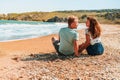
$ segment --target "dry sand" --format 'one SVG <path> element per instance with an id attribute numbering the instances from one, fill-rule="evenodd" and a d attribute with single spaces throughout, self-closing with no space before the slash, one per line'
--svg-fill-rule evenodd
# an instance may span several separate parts
<path id="1" fill-rule="evenodd" d="M 105 48 L 105 51 L 103 55 L 97 56 L 90 56 L 86 54 L 86 51 L 83 52 L 83 55 L 81 55 L 78 57 L 59 57 L 57 56 L 54 48 L 53 47 L 51 43 L 51 37 L 56 36 L 57 38 L 57 35 L 51 35 L 43 37 L 31 39 L 15 41 L 7 42 L 0 42 L 0 80 L 120 80 L 120 25 L 108 25 L 102 24 L 103 31 L 102 38 L 103 44 Z M 80 36 L 80 43 L 84 42 L 84 33 L 82 29 L 80 32 L 79 30 Z"/>

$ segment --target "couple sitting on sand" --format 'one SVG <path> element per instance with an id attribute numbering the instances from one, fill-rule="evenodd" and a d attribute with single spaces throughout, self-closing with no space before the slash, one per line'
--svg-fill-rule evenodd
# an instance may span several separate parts
<path id="1" fill-rule="evenodd" d="M 76 29 L 78 25 L 78 18 L 74 16 L 70 16 L 68 19 L 68 27 L 62 28 L 59 32 L 59 37 L 58 41 L 55 37 L 52 38 L 52 42 L 58 54 L 58 55 L 63 56 L 68 56 L 72 55 L 79 56 L 81 52 L 85 49 L 86 49 L 87 53 L 90 55 L 99 55 L 103 54 L 104 50 L 103 46 L 101 42 L 100 35 L 101 37 L 101 27 L 97 20 L 96 19 L 91 17 L 87 17 L 87 19 L 86 23 L 87 29 L 85 29 L 86 41 L 80 45 L 78 43 L 79 37 L 79 33 L 73 29 Z"/>

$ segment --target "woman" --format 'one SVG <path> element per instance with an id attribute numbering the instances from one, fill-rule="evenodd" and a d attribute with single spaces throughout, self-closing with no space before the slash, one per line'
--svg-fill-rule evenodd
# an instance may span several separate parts
<path id="1" fill-rule="evenodd" d="M 86 49 L 88 54 L 91 55 L 99 55 L 103 54 L 104 50 L 103 46 L 101 42 L 100 35 L 101 37 L 101 27 L 97 20 L 96 19 L 91 17 L 87 17 L 87 19 L 86 23 L 87 29 L 85 30 L 86 40 L 84 44 L 83 42 L 80 46 L 79 44 L 79 52 L 81 52 L 85 49 Z"/>

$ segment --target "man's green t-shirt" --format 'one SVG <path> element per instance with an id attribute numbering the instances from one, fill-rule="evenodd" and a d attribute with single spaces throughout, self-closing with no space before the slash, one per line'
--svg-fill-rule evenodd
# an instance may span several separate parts
<path id="1" fill-rule="evenodd" d="M 79 40 L 79 33 L 73 29 L 71 29 L 67 27 L 66 28 L 62 28 L 59 33 L 60 38 L 60 42 L 59 51 L 65 55 L 69 55 L 74 53 L 74 45 L 73 41 L 75 40 Z"/>

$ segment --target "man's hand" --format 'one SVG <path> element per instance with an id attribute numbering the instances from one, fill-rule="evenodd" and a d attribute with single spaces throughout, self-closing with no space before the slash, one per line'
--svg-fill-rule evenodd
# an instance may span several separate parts
<path id="1" fill-rule="evenodd" d="M 74 56 L 78 57 L 80 55 L 78 54 L 74 54 Z"/>

